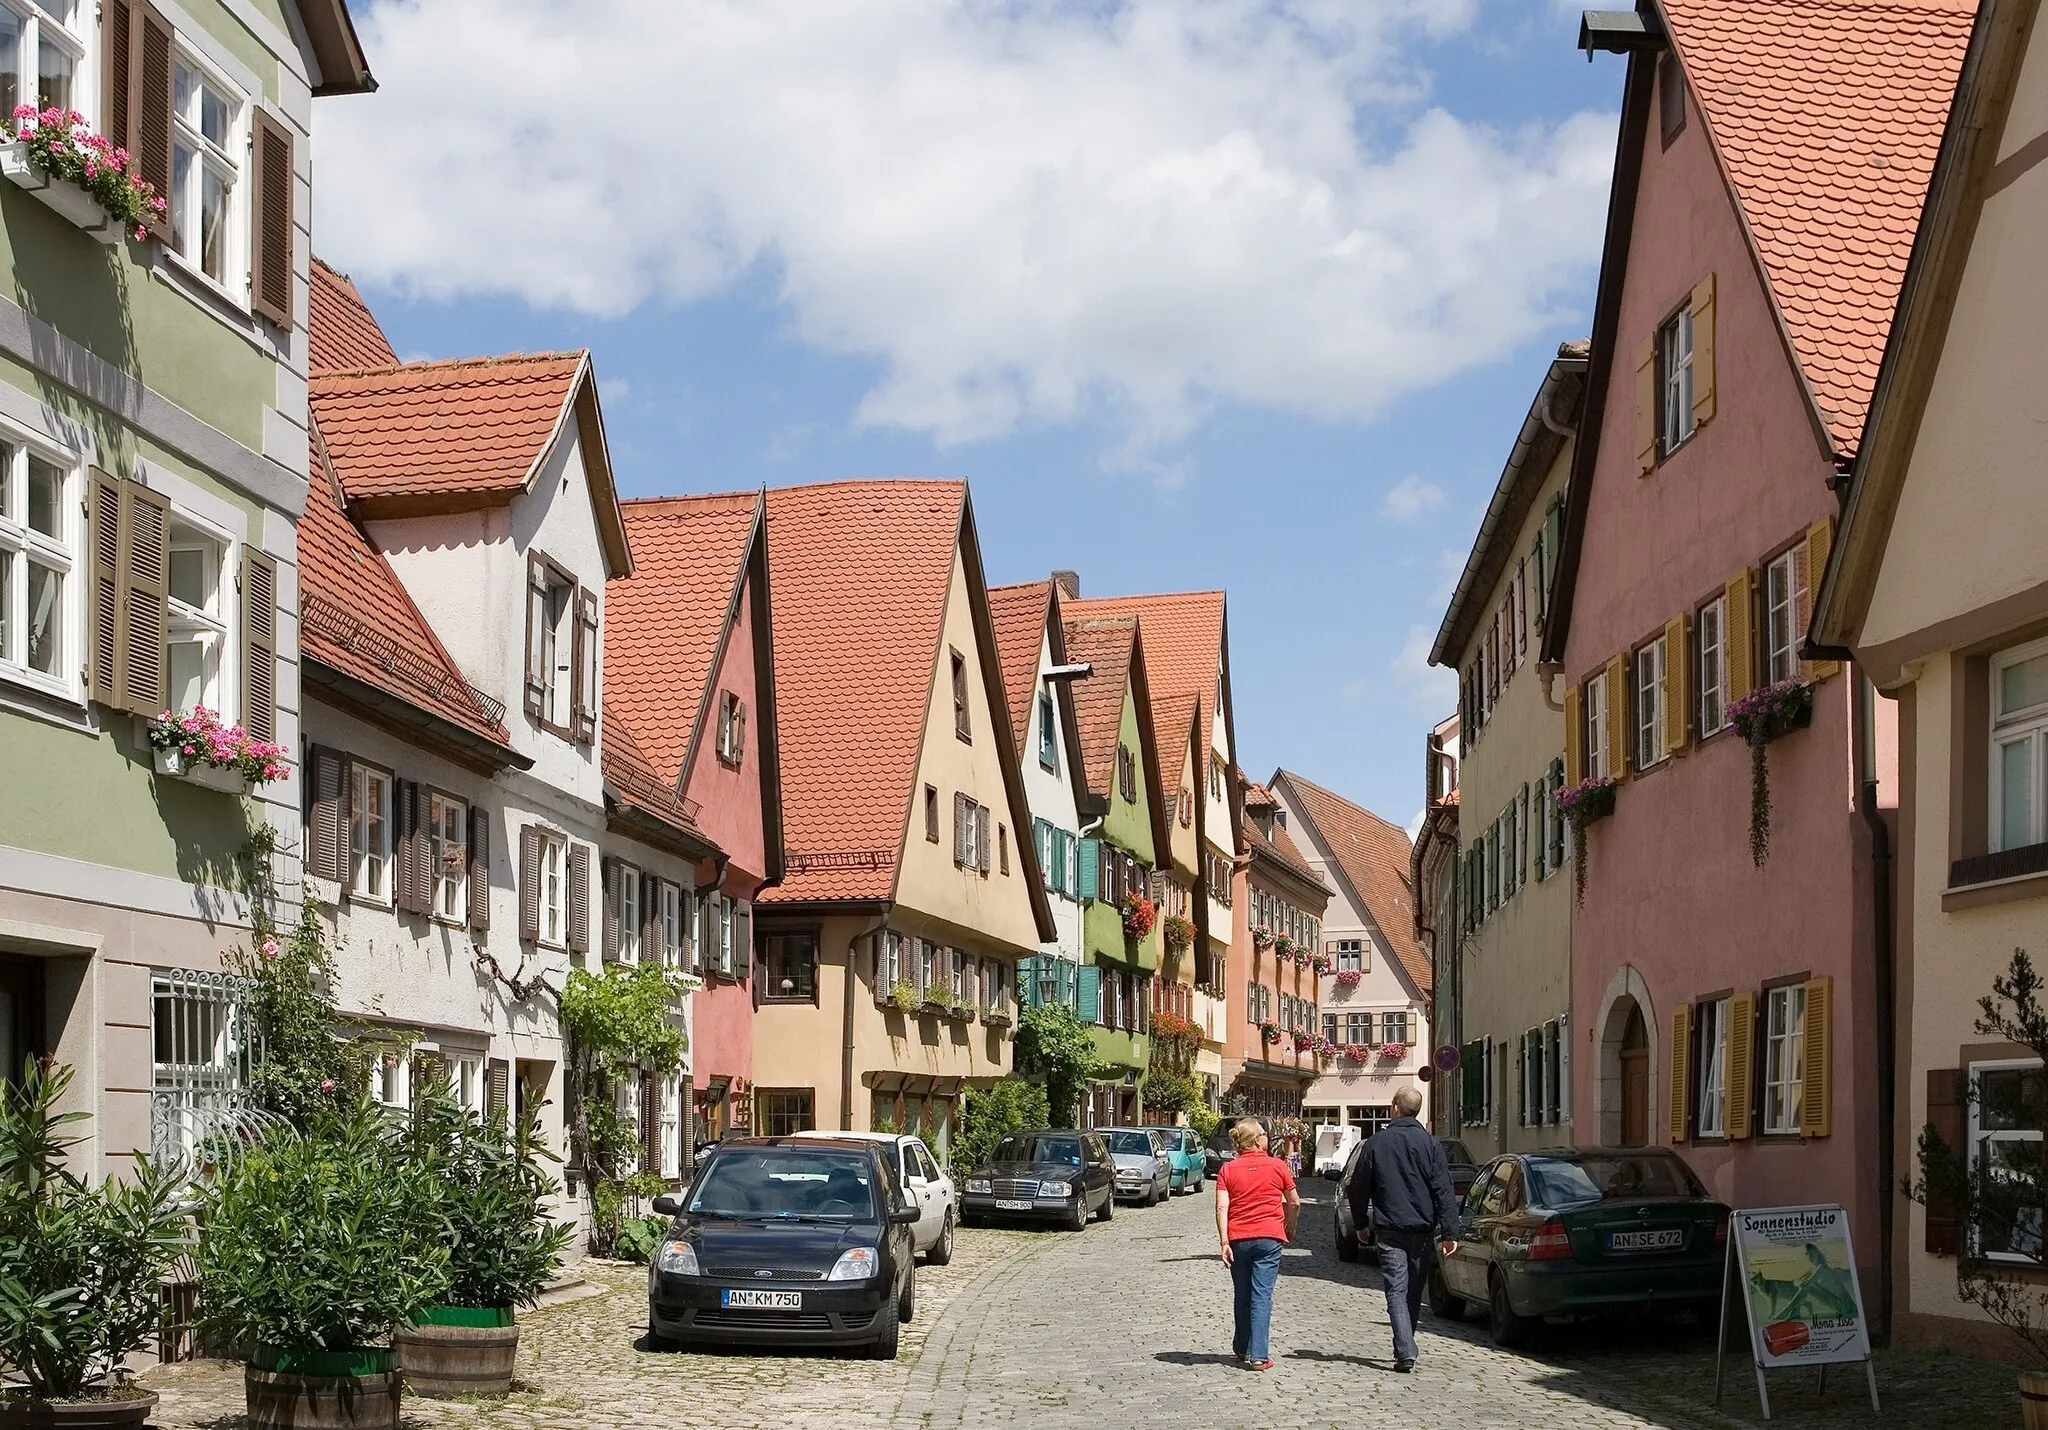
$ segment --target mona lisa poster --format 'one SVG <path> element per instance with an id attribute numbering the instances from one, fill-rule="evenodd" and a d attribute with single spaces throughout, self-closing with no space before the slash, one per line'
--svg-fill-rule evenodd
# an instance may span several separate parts
<path id="1" fill-rule="evenodd" d="M 1862 1361 L 1869 1357 L 1868 1337 L 1845 1208 L 1833 1205 L 1736 1210 L 1730 1226 L 1757 1364 L 1765 1369 Z"/>

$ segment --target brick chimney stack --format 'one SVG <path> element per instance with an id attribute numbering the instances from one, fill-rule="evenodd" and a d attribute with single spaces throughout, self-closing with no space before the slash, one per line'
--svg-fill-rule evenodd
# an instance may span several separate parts
<path id="1" fill-rule="evenodd" d="M 1072 570 L 1056 570 L 1051 573 L 1051 579 L 1065 598 L 1075 600 L 1081 599 L 1079 574 Z"/>

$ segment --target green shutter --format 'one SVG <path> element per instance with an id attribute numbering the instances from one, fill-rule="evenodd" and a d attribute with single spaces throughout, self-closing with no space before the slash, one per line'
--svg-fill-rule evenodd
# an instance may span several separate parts
<path id="1" fill-rule="evenodd" d="M 1101 1015 L 1101 969 L 1093 964 L 1076 968 L 1077 1012 L 1082 1023 L 1099 1024 Z"/>
<path id="2" fill-rule="evenodd" d="M 1077 897 L 1092 900 L 1098 897 L 1100 886 L 1099 877 L 1101 851 L 1100 841 L 1095 839 L 1081 839 L 1080 844 L 1079 867 L 1079 889 L 1075 892 Z"/>
<path id="3" fill-rule="evenodd" d="M 1036 977 L 1039 960 L 1035 957 L 1021 960 L 1016 964 L 1016 996 L 1019 1007 L 1038 1007 L 1037 997 L 1038 987 Z"/>
<path id="4" fill-rule="evenodd" d="M 1058 960 L 1058 997 L 1061 1006 L 1071 1009 L 1078 1008 L 1078 966 L 1070 960 L 1062 958 Z"/>

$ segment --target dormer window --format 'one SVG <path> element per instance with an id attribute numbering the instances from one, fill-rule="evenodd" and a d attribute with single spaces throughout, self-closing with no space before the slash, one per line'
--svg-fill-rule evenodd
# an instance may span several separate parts
<path id="1" fill-rule="evenodd" d="M 564 738 L 587 743 L 596 732 L 599 655 L 599 613 L 597 593 L 578 584 L 572 576 L 541 554 L 529 554 L 524 709 L 539 725 Z"/>
<path id="2" fill-rule="evenodd" d="M 742 763 L 745 747 L 746 707 L 733 691 L 720 691 L 717 735 L 717 754 L 722 763 L 735 767 Z"/>

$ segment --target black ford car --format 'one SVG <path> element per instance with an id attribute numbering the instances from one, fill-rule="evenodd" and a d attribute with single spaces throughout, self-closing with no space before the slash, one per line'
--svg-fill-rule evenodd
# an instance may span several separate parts
<path id="1" fill-rule="evenodd" d="M 965 1181 L 960 1198 L 962 1224 L 980 1224 L 996 1217 L 1015 1217 L 1054 1221 L 1072 1230 L 1082 1230 L 1091 1214 L 1107 1222 L 1114 1215 L 1115 1167 L 1103 1136 L 1091 1131 L 1064 1130 L 1008 1134 L 997 1143 L 987 1163 L 973 1171 Z"/>
<path id="2" fill-rule="evenodd" d="M 920 1209 L 906 1199 L 878 1143 L 856 1140 L 746 1138 L 723 1141 L 708 1153 L 686 1194 L 656 1198 L 653 1211 L 673 1218 L 649 1272 L 649 1349 L 671 1349 L 683 1343 L 826 1345 L 867 1345 L 875 1359 L 895 1359 L 901 1326 L 914 1312 L 912 1228 Z"/>

